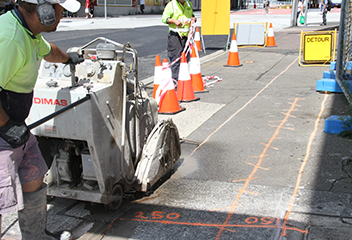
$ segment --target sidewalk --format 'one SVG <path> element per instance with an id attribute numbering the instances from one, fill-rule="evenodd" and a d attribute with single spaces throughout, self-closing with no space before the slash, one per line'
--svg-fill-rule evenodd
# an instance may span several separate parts
<path id="1" fill-rule="evenodd" d="M 201 62 L 202 75 L 207 76 L 217 75 L 223 80 L 213 84 L 208 93 L 198 94 L 200 101 L 182 104 L 187 111 L 171 116 L 179 129 L 181 137 L 200 142 L 199 146 L 187 141 L 182 143 L 182 155 L 174 174 L 150 196 L 132 201 L 126 200 L 117 212 L 105 213 L 102 207 L 65 199 L 52 199 L 48 204 L 48 231 L 71 229 L 77 239 L 87 240 L 150 239 L 349 239 L 352 234 L 351 226 L 352 215 L 351 160 L 352 150 L 350 141 L 323 132 L 325 119 L 331 115 L 345 114 L 348 107 L 343 94 L 323 94 L 315 92 L 315 84 L 330 67 L 311 67 L 303 68 L 298 66 L 298 55 L 300 31 L 326 30 L 325 26 L 287 28 L 275 33 L 277 48 L 239 48 L 240 61 L 244 66 L 237 68 L 225 68 L 228 52 L 221 51 L 202 57 Z M 3 239 L 20 239 L 16 215 L 3 216 L 3 230 L 7 231 Z M 149 90 L 153 78 L 143 79 Z M 338 23 L 330 23 L 333 29 Z"/>

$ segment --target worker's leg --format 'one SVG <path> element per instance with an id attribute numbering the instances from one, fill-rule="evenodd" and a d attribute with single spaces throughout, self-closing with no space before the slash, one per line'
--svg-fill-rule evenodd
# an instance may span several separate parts
<path id="1" fill-rule="evenodd" d="M 21 230 L 22 238 L 23 240 L 27 240 L 44 239 L 46 224 L 46 193 L 47 189 L 45 184 L 43 182 L 41 188 L 36 191 L 32 192 L 23 192 L 24 209 L 18 212 L 19 225 Z"/>
<path id="2" fill-rule="evenodd" d="M 172 73 L 172 78 L 178 81 L 179 70 L 180 64 L 180 60 L 173 62 L 177 59 L 181 57 L 181 54 L 184 49 L 185 44 L 187 40 L 187 38 L 185 37 L 181 38 L 176 34 L 178 33 L 169 33 L 168 38 L 168 49 L 167 47 L 168 52 L 169 62 L 174 64 L 170 66 Z"/>
<path id="3" fill-rule="evenodd" d="M 323 17 L 322 21 L 322 25 L 326 25 L 326 17 L 327 11 L 323 11 L 323 14 L 322 19 Z"/>
<path id="4" fill-rule="evenodd" d="M 47 167 L 45 161 L 42 156 L 36 139 L 32 134 L 23 149 L 24 152 L 23 159 L 18 169 L 18 174 L 22 184 L 24 208 L 18 212 L 18 218 L 23 240 L 34 240 L 41 239 L 46 240 L 59 239 L 61 236 L 49 236 L 46 232 L 47 194 L 47 185 L 43 181 L 43 176 L 47 171 Z M 73 234 L 67 234 L 66 237 L 60 239 L 71 239 Z"/>

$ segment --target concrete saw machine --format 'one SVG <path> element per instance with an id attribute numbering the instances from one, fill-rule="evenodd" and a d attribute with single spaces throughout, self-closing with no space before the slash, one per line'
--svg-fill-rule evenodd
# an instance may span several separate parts
<path id="1" fill-rule="evenodd" d="M 77 52 L 83 55 L 85 61 L 77 65 L 67 65 L 42 61 L 34 91 L 34 96 L 32 108 L 27 123 L 32 132 L 36 136 L 44 158 L 49 167 L 45 180 L 48 185 L 48 195 L 104 204 L 108 210 L 115 211 L 121 204 L 124 194 L 131 191 L 146 192 L 151 189 L 155 183 L 172 170 L 181 153 L 179 134 L 176 126 L 171 119 L 158 121 L 157 102 L 149 96 L 138 79 L 138 66 L 137 51 L 128 43 L 124 45 L 105 38 L 99 37 L 83 46 L 69 49 L 70 52 Z"/>

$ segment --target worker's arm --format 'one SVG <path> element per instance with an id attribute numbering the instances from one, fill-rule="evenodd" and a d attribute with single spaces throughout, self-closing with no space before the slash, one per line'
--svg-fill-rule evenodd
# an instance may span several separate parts
<path id="1" fill-rule="evenodd" d="M 63 51 L 54 44 L 50 43 L 51 49 L 50 54 L 44 57 L 45 60 L 51 62 L 56 62 L 63 63 L 67 61 L 69 57 L 68 54 Z"/>
<path id="2" fill-rule="evenodd" d="M 172 6 L 172 2 L 169 2 L 166 6 L 163 12 L 162 17 L 162 22 L 166 24 L 170 24 L 175 23 L 172 21 L 176 19 L 172 19 L 173 14 L 173 10 L 171 4 Z"/>
<path id="3" fill-rule="evenodd" d="M 177 26 L 182 26 L 183 24 L 180 20 L 172 19 L 173 18 L 168 18 L 167 20 L 167 24 L 172 24 L 172 23 L 176 25 Z M 192 19 L 192 21 L 196 22 L 197 20 L 197 18 L 193 15 L 191 19 Z"/>
<path id="4" fill-rule="evenodd" d="M 167 20 L 167 24 L 172 24 L 172 23 L 176 25 L 177 26 L 181 26 L 184 24 L 179 20 L 170 18 Z"/>
<path id="5" fill-rule="evenodd" d="M 45 60 L 49 62 L 56 62 L 70 64 L 77 64 L 84 61 L 83 57 L 81 56 L 76 52 L 72 52 L 66 53 L 54 44 L 50 43 L 51 49 L 50 54 L 44 57 Z"/>

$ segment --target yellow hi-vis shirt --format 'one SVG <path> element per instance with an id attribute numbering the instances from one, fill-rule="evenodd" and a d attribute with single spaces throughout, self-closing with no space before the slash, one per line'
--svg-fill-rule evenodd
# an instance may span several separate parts
<path id="1" fill-rule="evenodd" d="M 162 22 L 166 24 L 169 18 L 179 20 L 183 23 L 184 23 L 183 26 L 178 27 L 177 28 L 175 24 L 169 24 L 169 31 L 172 31 L 177 32 L 183 37 L 188 36 L 188 31 L 189 33 L 191 23 L 191 19 L 193 15 L 193 8 L 192 4 L 189 0 L 185 0 L 184 6 L 176 0 L 173 0 L 167 4 L 164 10 L 162 17 Z"/>
<path id="2" fill-rule="evenodd" d="M 0 85 L 3 89 L 19 93 L 28 93 L 32 92 L 37 79 L 38 69 L 43 58 L 51 52 L 51 45 L 44 39 L 40 33 L 35 36 L 33 34 L 28 28 L 22 16 L 16 7 L 14 10 L 8 12 L 0 17 L 0 50 L 1 54 L 8 53 L 7 56 L 3 56 L 0 60 Z"/>

